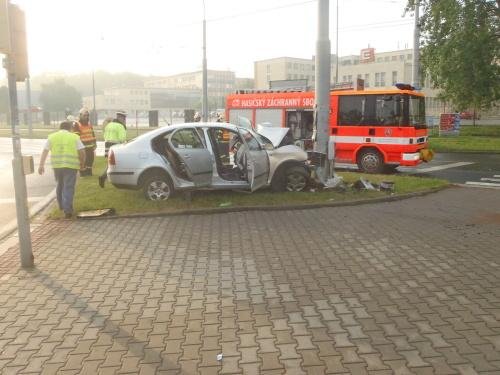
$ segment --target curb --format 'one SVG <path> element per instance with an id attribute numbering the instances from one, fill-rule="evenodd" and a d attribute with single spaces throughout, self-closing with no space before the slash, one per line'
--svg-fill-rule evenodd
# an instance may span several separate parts
<path id="1" fill-rule="evenodd" d="M 29 209 L 29 218 L 31 219 L 51 203 L 54 198 L 55 200 L 56 194 L 56 189 L 54 188 L 50 193 L 45 196 L 42 200 L 38 202 Z M 17 230 L 17 218 L 4 225 L 0 230 L 0 241 L 4 240 L 15 231 Z"/>
<path id="2" fill-rule="evenodd" d="M 102 220 L 130 218 L 157 217 L 169 217 L 187 215 L 203 215 L 227 213 L 253 211 L 278 211 L 297 210 L 323 208 L 332 207 L 355 206 L 367 204 L 391 202 L 403 200 L 416 197 L 419 197 L 438 192 L 455 186 L 451 185 L 452 184 L 442 187 L 411 193 L 362 200 L 339 202 L 331 202 L 307 204 L 302 204 L 275 206 L 251 206 L 231 207 L 200 209 L 189 209 L 173 212 L 140 213 L 111 216 L 80 218 L 76 220 Z"/>

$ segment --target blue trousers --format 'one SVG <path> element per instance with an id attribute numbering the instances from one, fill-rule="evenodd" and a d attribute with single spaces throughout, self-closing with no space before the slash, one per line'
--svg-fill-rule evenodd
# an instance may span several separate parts
<path id="1" fill-rule="evenodd" d="M 65 214 L 73 214 L 73 200 L 76 182 L 77 172 L 79 172 L 75 169 L 65 168 L 55 168 L 54 173 L 57 184 L 56 191 L 57 201 L 60 209 L 64 211 Z"/>

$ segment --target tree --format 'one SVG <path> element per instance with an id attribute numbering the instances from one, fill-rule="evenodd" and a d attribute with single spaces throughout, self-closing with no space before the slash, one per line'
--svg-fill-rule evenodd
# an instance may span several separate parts
<path id="1" fill-rule="evenodd" d="M 53 83 L 41 85 L 40 101 L 42 104 L 45 111 L 54 112 L 62 112 L 68 109 L 73 112 L 81 108 L 82 102 L 82 96 L 74 87 L 70 86 L 62 79 L 56 79 Z"/>
<path id="2" fill-rule="evenodd" d="M 440 98 L 450 102 L 460 111 L 472 108 L 475 112 L 479 109 L 490 109 L 500 98 L 500 25 L 500 0 L 419 0 L 423 11 L 420 21 L 422 33 L 421 48 L 422 75 L 428 75 L 434 87 L 441 90 Z M 407 9 L 414 9 L 415 0 L 408 0 Z"/>

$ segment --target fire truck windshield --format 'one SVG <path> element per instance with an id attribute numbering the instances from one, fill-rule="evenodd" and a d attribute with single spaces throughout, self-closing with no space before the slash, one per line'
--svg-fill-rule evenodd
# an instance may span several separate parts
<path id="1" fill-rule="evenodd" d="M 417 128 L 426 128 L 425 111 L 425 98 L 418 96 L 409 96 L 409 122 L 410 126 L 413 126 Z"/>

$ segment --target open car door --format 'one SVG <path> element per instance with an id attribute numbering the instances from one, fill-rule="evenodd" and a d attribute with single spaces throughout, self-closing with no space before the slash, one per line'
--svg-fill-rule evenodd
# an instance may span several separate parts
<path id="1" fill-rule="evenodd" d="M 238 127 L 238 131 L 240 136 L 247 147 L 246 155 L 247 163 L 247 176 L 251 191 L 254 191 L 267 184 L 269 173 L 269 160 L 267 152 L 262 147 L 252 133 L 247 130 Z"/>
<path id="2" fill-rule="evenodd" d="M 173 132 L 168 141 L 171 147 L 177 155 L 180 161 L 179 168 L 184 171 L 191 181 L 197 186 L 208 186 L 211 184 L 213 171 L 212 162 L 212 156 L 206 147 L 204 142 L 198 133 L 195 128 L 183 128 Z"/>

